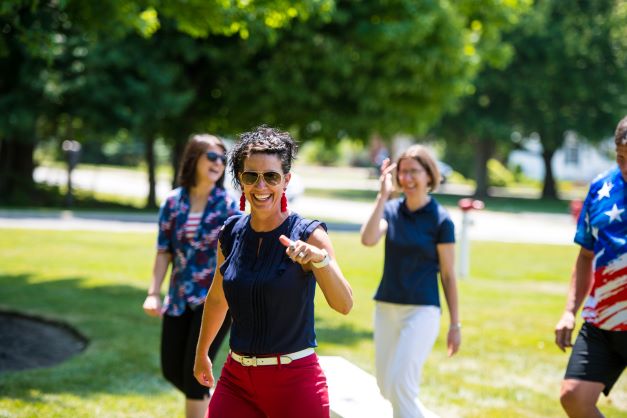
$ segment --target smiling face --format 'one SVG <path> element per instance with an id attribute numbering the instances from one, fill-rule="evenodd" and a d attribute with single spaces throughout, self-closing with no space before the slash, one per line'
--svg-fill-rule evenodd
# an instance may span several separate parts
<path id="1" fill-rule="evenodd" d="M 402 189 L 406 196 L 426 194 L 430 188 L 431 179 L 426 169 L 414 158 L 404 158 L 400 160 L 397 169 L 397 177 L 399 185 Z"/>
<path id="2" fill-rule="evenodd" d="M 203 184 L 207 182 L 215 185 L 223 175 L 225 170 L 225 165 L 220 157 L 225 155 L 223 148 L 218 145 L 211 144 L 206 147 L 206 152 L 197 159 L 195 174 L 196 176 L 196 184 Z M 208 157 L 208 153 L 214 153 L 210 154 L 211 158 Z M 213 157 L 218 157 L 214 161 Z"/>
<path id="3" fill-rule="evenodd" d="M 281 215 L 280 204 L 281 197 L 289 182 L 291 173 L 283 174 L 282 169 L 281 161 L 276 154 L 256 153 L 252 153 L 249 157 L 244 160 L 243 169 L 247 178 L 243 178 L 241 172 L 239 178 L 242 189 L 251 205 L 251 213 L 262 215 Z M 280 175 L 276 184 L 272 184 L 278 175 L 270 173 L 276 173 Z M 253 173 L 269 173 L 265 175 L 259 175 L 255 177 Z M 255 184 L 245 184 L 251 182 L 243 180 L 256 180 Z"/>

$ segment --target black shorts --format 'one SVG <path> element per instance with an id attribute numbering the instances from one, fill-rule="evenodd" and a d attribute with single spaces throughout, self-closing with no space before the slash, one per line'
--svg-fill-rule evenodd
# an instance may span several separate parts
<path id="1" fill-rule="evenodd" d="M 201 325 L 203 312 L 203 304 L 193 309 L 187 307 L 182 315 L 174 317 L 167 314 L 163 316 L 161 347 L 161 364 L 164 377 L 185 394 L 186 398 L 197 400 L 202 399 L 209 395 L 209 389 L 197 382 L 193 374 L 193 369 L 195 358 L 195 353 Z M 230 314 L 227 312 L 225 319 L 209 350 L 209 357 L 213 362 L 223 341 L 230 330 L 231 320 Z"/>
<path id="2" fill-rule="evenodd" d="M 607 396 L 627 365 L 627 331 L 610 331 L 601 329 L 588 323 L 584 322 L 573 347 L 564 378 L 571 379 L 604 383 L 603 393 Z"/>

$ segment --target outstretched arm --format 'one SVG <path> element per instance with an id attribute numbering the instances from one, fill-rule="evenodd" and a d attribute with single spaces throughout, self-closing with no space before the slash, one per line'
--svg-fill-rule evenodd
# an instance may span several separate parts
<path id="1" fill-rule="evenodd" d="M 287 255 L 294 261 L 302 265 L 304 269 L 313 271 L 314 276 L 324 295 L 330 307 L 343 314 L 348 314 L 353 306 L 352 290 L 335 259 L 335 255 L 331 241 L 328 235 L 322 227 L 318 227 L 310 236 L 307 242 L 299 241 L 292 241 L 284 235 L 279 238 L 281 242 L 286 248 Z M 329 262 L 326 266 L 316 267 L 311 263 L 321 263 L 325 258 L 323 249 L 327 252 L 329 258 Z"/>
<path id="2" fill-rule="evenodd" d="M 572 334 L 575 327 L 575 317 L 585 298 L 589 292 L 593 282 L 593 274 L 592 269 L 594 256 L 593 252 L 582 247 L 581 246 L 572 275 L 565 310 L 555 328 L 555 344 L 564 352 L 566 347 L 572 347 Z"/>

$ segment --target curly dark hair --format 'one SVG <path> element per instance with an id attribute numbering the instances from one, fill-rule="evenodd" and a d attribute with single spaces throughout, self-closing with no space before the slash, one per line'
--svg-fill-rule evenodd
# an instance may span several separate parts
<path id="1" fill-rule="evenodd" d="M 240 133 L 238 142 L 234 145 L 229 154 L 230 166 L 234 186 L 241 190 L 241 186 L 239 182 L 239 175 L 243 171 L 245 159 L 256 153 L 270 154 L 277 155 L 281 162 L 283 174 L 290 173 L 292 163 L 296 156 L 298 146 L 295 141 L 289 133 L 264 125 L 258 127 L 253 131 Z"/>
<path id="2" fill-rule="evenodd" d="M 196 166 L 199 158 L 203 157 L 208 150 L 210 146 L 217 146 L 221 148 L 226 155 L 226 147 L 223 141 L 219 138 L 213 135 L 207 134 L 195 134 L 190 136 L 179 164 L 177 183 L 184 188 L 189 189 L 196 185 Z M 216 181 L 216 186 L 224 189 L 224 183 L 225 173 Z"/>

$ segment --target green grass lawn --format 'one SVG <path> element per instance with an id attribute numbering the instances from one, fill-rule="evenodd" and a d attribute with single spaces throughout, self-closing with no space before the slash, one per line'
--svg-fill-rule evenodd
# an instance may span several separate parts
<path id="1" fill-rule="evenodd" d="M 0 417 L 182 417 L 183 397 L 162 378 L 159 369 L 159 321 L 144 315 L 141 307 L 149 280 L 153 256 L 154 235 L 141 233 L 111 234 L 98 232 L 5 230 L 0 230 L 0 309 L 17 310 L 67 322 L 76 328 L 90 340 L 87 350 L 67 362 L 50 368 L 0 374 Z M 446 357 L 445 340 L 447 321 L 444 315 L 440 336 L 425 368 L 421 396 L 425 404 L 445 417 L 563 417 L 557 400 L 560 382 L 567 359 L 553 344 L 553 327 L 563 308 L 569 274 L 577 249 L 571 246 L 531 245 L 473 242 L 471 278 L 460 282 L 463 340 L 461 352 L 451 359 Z M 372 318 L 373 304 L 371 299 L 381 271 L 382 247 L 364 248 L 355 233 L 336 233 L 332 235 L 340 264 L 354 289 L 355 309 L 345 317 L 330 311 L 320 294 L 317 303 L 317 330 L 320 355 L 342 355 L 367 371 L 373 372 Z M 623 376 L 608 399 L 602 397 L 601 406 L 608 417 L 627 416 L 627 379 Z"/>

